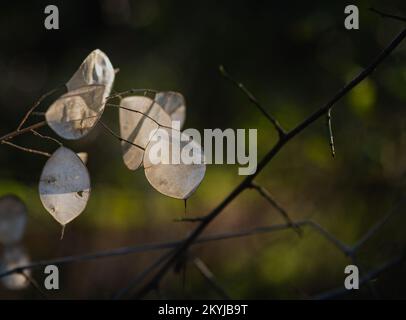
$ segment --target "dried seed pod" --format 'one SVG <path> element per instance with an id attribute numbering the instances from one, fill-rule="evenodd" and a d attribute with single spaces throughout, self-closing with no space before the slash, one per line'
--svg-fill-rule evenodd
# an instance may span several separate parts
<path id="1" fill-rule="evenodd" d="M 109 95 L 112 88 L 115 76 L 115 72 L 113 67 L 107 55 L 100 50 L 96 49 L 89 54 L 83 62 L 79 68 L 72 77 L 66 84 L 68 91 L 75 90 L 84 86 L 91 85 L 104 85 L 105 89 L 103 96 L 105 98 Z"/>
<path id="2" fill-rule="evenodd" d="M 161 106 L 151 99 L 143 96 L 132 96 L 122 99 L 120 106 L 123 107 L 119 109 L 120 132 L 122 138 L 135 144 L 143 148 L 140 148 L 125 141 L 122 141 L 123 160 L 126 166 L 131 170 L 135 170 L 141 166 L 143 159 L 144 150 L 147 146 L 153 133 L 158 129 L 160 125 L 171 127 L 171 120 L 168 114 L 163 110 Z"/>
<path id="3" fill-rule="evenodd" d="M 15 246 L 5 247 L 2 258 L 0 262 L 0 272 L 2 272 L 26 265 L 30 263 L 30 259 L 22 246 L 17 245 Z M 29 284 L 28 278 L 31 274 L 31 270 L 24 270 L 24 275 L 20 273 L 14 273 L 7 276 L 1 278 L 1 282 L 3 286 L 10 290 L 21 290 L 26 288 Z"/>
<path id="4" fill-rule="evenodd" d="M 145 151 L 144 160 L 144 171 L 147 179 L 154 188 L 161 193 L 168 196 L 179 199 L 186 199 L 190 197 L 201 183 L 204 177 L 206 168 L 204 161 L 203 151 L 201 145 L 178 131 L 174 130 L 160 128 L 156 135 L 162 138 L 155 141 L 151 141 Z M 192 151 L 194 161 L 186 161 L 186 158 L 181 153 Z M 174 155 L 173 150 L 179 150 L 178 155 Z M 165 132 L 167 134 L 160 134 Z"/>
<path id="5" fill-rule="evenodd" d="M 186 105 L 184 97 L 181 93 L 170 91 L 165 92 L 160 92 L 156 94 L 155 99 L 159 105 L 161 105 L 164 110 L 168 113 L 172 121 L 180 121 L 180 129 L 182 128 L 186 118 Z"/>
<path id="6" fill-rule="evenodd" d="M 27 219 L 27 209 L 25 205 L 17 196 L 11 195 L 7 195 L 0 198 L 0 242 L 5 245 L 9 245 L 20 241 L 22 237 L 25 230 Z"/>
<path id="7" fill-rule="evenodd" d="M 103 85 L 88 85 L 69 92 L 63 95 L 54 102 L 48 109 L 45 116 L 48 124 L 58 135 L 65 139 L 75 140 L 81 138 L 90 132 L 97 123 L 104 110 L 103 95 L 105 89 Z"/>
<path id="8" fill-rule="evenodd" d="M 64 226 L 82 213 L 86 206 L 90 195 L 90 179 L 88 171 L 82 161 L 74 152 L 69 149 L 64 147 L 59 147 L 48 160 L 45 165 L 42 172 L 39 184 L 40 199 L 46 210 L 63 226 Z"/>

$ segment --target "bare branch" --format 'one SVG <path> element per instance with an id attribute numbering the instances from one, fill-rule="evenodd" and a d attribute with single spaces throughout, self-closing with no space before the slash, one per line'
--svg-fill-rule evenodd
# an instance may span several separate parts
<path id="1" fill-rule="evenodd" d="M 176 248 L 171 258 L 161 267 L 153 278 L 144 286 L 138 292 L 142 295 L 146 293 L 158 283 L 176 261 L 200 235 L 210 223 L 214 219 L 222 212 L 225 207 L 250 185 L 253 180 L 263 169 L 279 152 L 284 145 L 310 125 L 322 116 L 327 113 L 329 109 L 345 96 L 349 92 L 372 73 L 392 52 L 406 37 L 406 29 L 403 29 L 382 52 L 378 55 L 376 59 L 346 85 L 333 96 L 333 98 L 285 135 L 280 139 L 258 164 L 256 172 L 252 175 L 245 178 L 221 203 L 208 214 L 208 218 L 204 220 L 190 233 L 189 237 Z"/>
<path id="2" fill-rule="evenodd" d="M 305 222 L 307 224 L 317 231 L 328 240 L 332 243 L 340 250 L 344 253 L 344 254 L 349 256 L 351 252 L 351 250 L 349 246 L 345 244 L 326 230 L 320 225 L 317 223 L 313 221 L 310 220 Z"/>
<path id="3" fill-rule="evenodd" d="M 21 131 L 20 130 L 29 117 L 33 112 L 41 103 L 43 100 L 53 94 L 65 86 L 60 86 L 42 95 L 32 107 L 30 108 L 21 121 L 16 130 L 19 131 Z"/>
<path id="4" fill-rule="evenodd" d="M 49 299 L 48 298 L 47 296 L 38 283 L 34 278 L 26 273 L 27 272 L 21 271 L 20 273 L 30 284 L 35 290 L 39 292 L 41 296 L 45 299 Z"/>
<path id="5" fill-rule="evenodd" d="M 222 299 L 229 300 L 231 299 L 229 295 L 227 294 L 225 290 L 217 281 L 214 275 L 207 266 L 200 258 L 196 257 L 193 260 L 193 264 L 207 281 L 210 285 L 219 295 Z"/>
<path id="6" fill-rule="evenodd" d="M 277 132 L 278 132 L 280 138 L 284 136 L 286 133 L 285 131 L 278 121 L 271 115 L 266 111 L 258 100 L 244 85 L 233 78 L 225 69 L 223 65 L 219 65 L 219 69 L 222 76 L 229 80 L 243 92 L 248 98 L 262 113 L 272 124 Z"/>
<path id="7" fill-rule="evenodd" d="M 125 110 L 136 113 L 140 114 L 144 116 L 152 121 L 160 127 L 170 129 L 177 130 L 173 128 L 172 127 L 163 125 L 158 122 L 154 119 L 146 114 L 142 112 L 125 107 L 124 107 L 120 105 L 107 103 L 106 106 L 116 107 L 117 108 Z"/>
<path id="8" fill-rule="evenodd" d="M 379 15 L 383 18 L 388 18 L 396 20 L 403 22 L 406 22 L 406 17 L 399 16 L 391 14 L 385 13 L 381 11 L 374 8 L 370 8 L 369 10 L 373 12 L 378 14 Z"/>
<path id="9" fill-rule="evenodd" d="M 375 269 L 371 271 L 359 280 L 359 285 L 362 285 L 376 278 L 386 271 L 403 263 L 406 259 L 406 250 L 402 254 L 396 257 L 390 261 L 383 264 Z M 351 293 L 347 289 L 342 286 L 338 288 L 325 292 L 315 296 L 314 299 L 319 300 L 324 300 L 338 298 L 346 294 Z"/>
<path id="10" fill-rule="evenodd" d="M 381 229 L 389 220 L 392 216 L 398 212 L 401 207 L 405 204 L 406 200 L 405 198 L 402 198 L 390 211 L 386 213 L 384 217 L 379 221 L 371 228 L 368 230 L 366 234 L 362 237 L 351 247 L 351 251 L 354 253 L 361 247 Z"/>
<path id="11" fill-rule="evenodd" d="M 106 98 L 107 101 L 111 99 L 113 99 L 119 97 L 121 98 L 124 95 L 128 94 L 143 93 L 145 96 L 146 94 L 147 93 L 154 94 L 154 95 L 159 91 L 152 89 L 131 89 L 111 95 Z"/>
<path id="12" fill-rule="evenodd" d="M 207 217 L 203 216 L 198 216 L 196 217 L 179 217 L 174 219 L 173 221 L 176 222 L 199 222 L 205 219 Z"/>
<path id="13" fill-rule="evenodd" d="M 114 137 L 118 139 L 120 141 L 122 141 L 132 145 L 140 149 L 145 150 L 145 148 L 141 147 L 141 146 L 127 140 L 123 138 L 117 134 L 111 129 L 103 122 L 100 120 L 97 122 L 100 123 L 104 129 Z"/>
<path id="14" fill-rule="evenodd" d="M 44 126 L 47 125 L 46 121 L 42 121 L 38 123 L 36 123 L 28 127 L 24 128 L 20 130 L 16 130 L 0 137 L 0 142 L 2 142 L 8 140 L 9 140 L 15 137 L 23 134 L 29 132 L 34 129 L 34 130 Z"/>
<path id="15" fill-rule="evenodd" d="M 175 241 L 155 243 L 151 243 L 128 247 L 123 247 L 94 253 L 61 257 L 53 259 L 34 262 L 29 264 L 5 271 L 0 274 L 0 278 L 23 270 L 37 268 L 52 264 L 59 265 L 71 263 L 105 258 L 154 251 L 175 248 L 186 240 L 184 239 Z M 207 235 L 196 240 L 192 245 L 196 245 L 211 242 L 225 240 L 270 233 L 287 230 L 291 228 L 291 225 L 287 224 L 275 224 L 275 225 L 252 228 L 244 230 Z M 312 222 L 308 220 L 301 220 L 294 223 L 299 226 L 303 226 L 308 225 L 312 227 Z M 323 228 L 315 228 L 316 232 Z M 325 231 L 321 234 L 324 235 L 329 232 Z"/>
<path id="16" fill-rule="evenodd" d="M 258 185 L 254 182 L 252 182 L 249 187 L 255 190 L 271 204 L 282 216 L 289 225 L 297 232 L 299 236 L 302 234 L 300 228 L 294 224 L 294 223 L 290 218 L 288 214 L 285 209 L 276 202 L 268 191 L 264 188 Z"/>
<path id="17" fill-rule="evenodd" d="M 25 152 L 36 154 L 48 157 L 49 157 L 52 155 L 47 152 L 42 151 L 29 148 L 23 147 L 8 141 L 1 141 L 1 144 L 5 144 L 16 148 Z"/>
<path id="18" fill-rule="evenodd" d="M 169 250 L 168 252 L 160 257 L 144 270 L 133 279 L 131 280 L 127 286 L 120 290 L 114 295 L 113 299 L 115 300 L 120 299 L 138 285 L 154 270 L 167 259 L 168 259 L 171 253 Z"/>
<path id="19" fill-rule="evenodd" d="M 40 138 L 52 141 L 56 143 L 60 146 L 64 146 L 63 145 L 60 141 L 55 138 L 45 135 L 43 135 L 35 130 L 32 129 L 31 132 L 36 136 L 40 137 Z"/>

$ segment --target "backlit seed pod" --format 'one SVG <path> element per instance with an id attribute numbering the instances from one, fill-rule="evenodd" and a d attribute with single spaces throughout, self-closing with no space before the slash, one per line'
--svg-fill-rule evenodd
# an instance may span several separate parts
<path id="1" fill-rule="evenodd" d="M 52 155 L 46 163 L 42 172 L 39 184 L 39 192 L 41 201 L 47 211 L 63 226 L 64 226 L 82 213 L 86 206 L 90 195 L 90 179 L 88 171 L 82 161 L 74 152 L 69 149 L 64 147 L 59 147 Z"/>
<path id="2" fill-rule="evenodd" d="M 186 107 L 185 100 L 182 94 L 176 92 L 168 91 L 166 92 L 160 92 L 156 94 L 155 99 L 159 105 L 161 105 L 164 110 L 168 113 L 172 121 L 180 121 L 180 129 L 182 128 L 186 118 Z"/>
<path id="3" fill-rule="evenodd" d="M 131 144 L 125 141 L 122 141 L 123 160 L 126 166 L 131 170 L 135 170 L 142 165 L 144 150 L 147 146 L 151 137 L 160 125 L 170 127 L 171 125 L 171 120 L 169 116 L 162 108 L 162 107 L 153 100 L 147 97 L 141 96 L 132 96 L 122 99 L 120 106 L 123 107 L 119 109 L 120 130 L 120 134 L 122 138 L 134 144 Z"/>
<path id="4" fill-rule="evenodd" d="M 179 199 L 186 199 L 190 197 L 201 183 L 204 177 L 206 168 L 204 161 L 203 150 L 199 143 L 190 139 L 185 135 L 180 133 L 177 135 L 175 130 L 161 128 L 156 134 L 156 141 L 151 141 L 145 151 L 144 160 L 144 169 L 146 177 L 149 182 L 156 190 L 165 195 Z M 179 153 L 175 156 L 173 151 Z"/>
<path id="5" fill-rule="evenodd" d="M 95 126 L 102 115 L 104 108 L 103 100 L 104 86 L 100 85 L 89 85 L 69 92 L 63 95 L 54 102 L 48 109 L 45 115 L 47 123 L 58 135 L 65 139 L 74 140 L 79 139 L 88 134 Z"/>

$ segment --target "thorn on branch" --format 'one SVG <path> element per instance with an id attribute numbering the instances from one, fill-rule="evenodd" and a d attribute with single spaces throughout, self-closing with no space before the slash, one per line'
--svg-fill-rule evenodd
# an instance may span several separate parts
<path id="1" fill-rule="evenodd" d="M 222 76 L 228 80 L 230 81 L 246 95 L 250 101 L 252 103 L 258 108 L 267 119 L 271 122 L 275 129 L 278 133 L 280 138 L 283 138 L 286 134 L 286 132 L 277 120 L 265 110 L 256 97 L 240 82 L 236 80 L 228 73 L 223 65 L 219 65 L 219 70 Z"/>
<path id="2" fill-rule="evenodd" d="M 327 118 L 327 127 L 329 135 L 329 143 L 331 151 L 331 154 L 334 159 L 335 155 L 335 151 L 334 138 L 332 128 L 332 122 L 331 111 L 332 109 L 330 108 L 327 113 L 326 120 Z"/>

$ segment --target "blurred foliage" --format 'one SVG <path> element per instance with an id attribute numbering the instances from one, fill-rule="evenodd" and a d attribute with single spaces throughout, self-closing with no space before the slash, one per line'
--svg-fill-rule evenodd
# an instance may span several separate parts
<path id="1" fill-rule="evenodd" d="M 0 121 L 2 134 L 14 130 L 25 111 L 43 93 L 67 81 L 87 54 L 97 47 L 107 53 L 115 67 L 120 68 L 115 85 L 117 92 L 133 88 L 149 88 L 180 91 L 186 96 L 188 110 L 186 128 L 258 128 L 258 156 L 265 154 L 277 138 L 271 126 L 238 90 L 219 75 L 217 65 L 222 64 L 254 93 L 265 107 L 287 128 L 292 128 L 323 103 L 372 60 L 403 26 L 398 22 L 380 18 L 367 9 L 372 6 L 406 17 L 406 2 L 354 1 L 360 7 L 360 30 L 348 31 L 343 27 L 345 1 L 279 2 L 261 1 L 205 2 L 141 0 L 54 1 L 60 12 L 60 31 L 46 31 L 43 25 L 45 1 L 2 2 L 0 13 L 0 40 L 3 45 L 0 54 Z M 322 119 L 296 138 L 270 163 L 257 180 L 270 191 L 295 219 L 314 219 L 344 242 L 353 243 L 389 210 L 405 192 L 406 152 L 406 42 L 369 78 L 359 85 L 332 112 L 337 158 L 331 159 L 326 122 Z M 72 150 L 89 152 L 88 166 L 92 181 L 92 192 L 87 210 L 67 227 L 64 240 L 58 241 L 60 228 L 43 208 L 38 197 L 37 184 L 45 159 L 2 145 L 0 151 L 0 195 L 11 193 L 19 195 L 29 207 L 29 226 L 24 242 L 33 260 L 90 252 L 144 243 L 166 241 L 183 237 L 194 227 L 189 224 L 174 223 L 173 219 L 184 215 L 184 202 L 167 198 L 154 191 L 147 182 L 142 171 L 129 172 L 122 162 L 119 142 L 98 128 L 82 141 L 66 143 Z M 306 228 L 301 239 L 292 230 L 195 246 L 193 250 L 211 269 L 219 282 L 233 298 L 306 298 L 344 282 L 344 267 L 351 262 L 318 234 Z M 58 298 L 108 298 L 142 270 L 158 253 L 147 253 L 61 266 L 61 290 L 52 295 Z M 248 190 L 230 205 L 208 229 L 207 233 L 231 231 L 283 222 L 280 216 L 256 193 Z M 200 188 L 187 203 L 187 216 L 204 215 L 224 198 L 241 179 L 235 165 L 211 165 Z M 360 261 L 366 269 L 375 267 L 400 252 L 405 246 L 404 216 L 400 207 L 399 212 L 361 251 Z M 192 266 L 187 266 L 186 288 L 182 289 L 182 275 L 171 273 L 160 288 L 164 297 L 217 298 L 216 294 Z M 399 267 L 373 283 L 382 298 L 406 298 L 404 267 Z M 15 140 L 18 144 L 53 151 L 57 146 L 26 134 Z M 39 298 L 34 289 L 15 292 L 0 288 L 0 298 Z M 118 133 L 118 111 L 107 109 L 104 120 Z M 348 297 L 371 297 L 366 288 Z M 45 277 L 39 269 L 33 274 L 39 282 Z M 52 99 L 48 99 L 40 109 L 45 110 Z"/>

